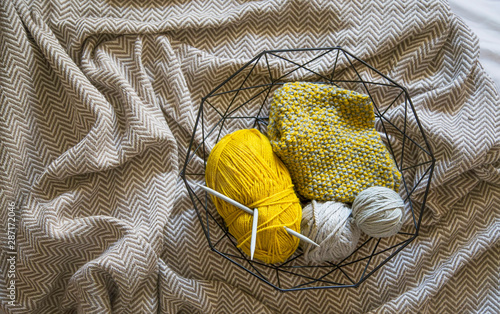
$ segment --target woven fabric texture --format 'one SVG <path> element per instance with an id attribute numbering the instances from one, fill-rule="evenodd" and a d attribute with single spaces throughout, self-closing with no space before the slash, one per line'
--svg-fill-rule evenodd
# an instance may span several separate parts
<path id="1" fill-rule="evenodd" d="M 371 186 L 382 186 L 398 191 L 401 180 L 401 176 L 388 150 L 385 146 L 375 128 L 374 108 L 369 96 L 333 86 L 302 82 L 286 84 L 275 92 L 270 108 L 268 133 L 274 151 L 281 159 L 289 170 L 298 193 L 303 197 L 311 200 L 347 202 L 352 203 L 359 192 Z"/>
<path id="2" fill-rule="evenodd" d="M 500 102 L 496 89 L 478 61 L 479 44 L 474 33 L 450 11 L 447 2 L 431 0 L 385 1 L 279 0 L 266 1 L 200 0 L 93 0 L 1 0 L 0 5 L 0 222 L 0 313 L 457 313 L 498 313 L 500 250 Z M 335 289 L 280 293 L 210 250 L 184 183 L 179 177 L 196 121 L 196 115 L 202 98 L 264 49 L 342 46 L 408 89 L 437 161 L 418 238 L 356 289 Z M 9 257 L 7 219 L 10 208 L 16 213 L 15 301 L 9 306 Z M 385 114 L 399 122 L 405 105 L 398 102 Z M 214 110 L 206 114 L 207 130 L 214 128 L 221 115 Z M 193 157 L 193 174 L 203 170 L 203 156 Z M 407 169 L 416 175 L 409 188 L 425 173 L 424 168 Z M 415 121 L 409 120 L 407 132 L 414 138 L 417 129 Z M 279 61 L 269 64 L 272 74 L 280 69 Z M 424 192 L 417 187 L 413 194 L 417 203 Z M 408 152 L 417 163 L 421 156 Z M 202 176 L 190 183 L 203 183 Z M 330 67 L 319 71 L 327 76 Z M 339 72 L 348 65 L 339 64 Z"/>

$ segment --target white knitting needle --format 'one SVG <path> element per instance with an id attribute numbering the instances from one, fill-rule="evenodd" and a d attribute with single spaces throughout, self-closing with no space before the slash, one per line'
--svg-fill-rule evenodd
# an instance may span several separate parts
<path id="1" fill-rule="evenodd" d="M 198 186 L 207 192 L 235 206 L 252 215 L 254 214 L 253 210 L 252 210 L 244 205 L 241 204 L 222 194 L 206 186 L 201 185 L 197 184 Z"/>
<path id="2" fill-rule="evenodd" d="M 253 220 L 251 238 L 251 245 L 250 249 L 251 255 L 251 260 L 253 260 L 254 253 L 256 244 L 256 239 L 258 223 L 258 216 L 259 212 L 257 208 L 255 208 L 253 214 Z"/>
<path id="3" fill-rule="evenodd" d="M 204 190 L 213 195 L 218 197 L 235 206 L 243 210 L 248 213 L 253 215 L 253 211 L 249 208 L 216 191 L 213 190 L 205 186 L 197 184 L 200 187 Z M 285 227 L 284 227 L 287 232 L 292 235 L 306 242 L 310 243 L 319 247 L 319 245 L 315 243 L 315 242 L 301 234 L 289 228 Z"/>
<path id="4" fill-rule="evenodd" d="M 249 208 L 233 200 L 222 194 L 203 185 L 196 184 L 201 188 L 207 192 L 239 208 L 252 215 L 253 215 L 253 220 L 251 238 L 251 243 L 250 250 L 251 260 L 253 260 L 256 242 L 256 238 L 258 222 L 258 210 L 256 209 L 252 210 Z"/>
<path id="5" fill-rule="evenodd" d="M 292 229 L 288 228 L 289 227 L 284 226 L 285 230 L 290 234 L 302 240 L 311 244 L 319 247 L 319 245 L 310 239 L 297 232 Z"/>

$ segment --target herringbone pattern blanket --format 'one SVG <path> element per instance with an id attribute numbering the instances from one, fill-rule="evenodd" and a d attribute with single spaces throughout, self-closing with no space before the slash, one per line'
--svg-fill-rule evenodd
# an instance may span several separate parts
<path id="1" fill-rule="evenodd" d="M 0 295 L 2 311 L 17 313 L 179 313 L 367 313 L 499 313 L 500 161 L 500 101 L 489 77 L 478 62 L 478 40 L 465 24 L 451 13 L 445 1 L 333 1 L 321 0 L 229 1 L 160 1 L 98 0 L 44 1 L 2 0 L 0 6 L 0 78 L 1 216 Z M 357 289 L 335 289 L 280 293 L 210 251 L 184 185 L 179 176 L 201 98 L 259 52 L 266 49 L 338 46 L 345 47 L 408 89 L 437 161 L 433 180 L 419 237 Z M 18 213 L 14 250 L 8 247 L 8 213 Z M 10 306 L 10 259 L 15 254 L 15 299 Z"/>

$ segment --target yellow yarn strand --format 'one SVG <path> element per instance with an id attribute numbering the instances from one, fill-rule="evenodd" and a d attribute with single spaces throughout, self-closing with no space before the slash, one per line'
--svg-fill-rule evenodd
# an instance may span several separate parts
<path id="1" fill-rule="evenodd" d="M 205 176 L 207 186 L 250 208 L 259 208 L 259 214 L 256 247 L 254 257 L 266 263 L 274 263 L 283 262 L 294 253 L 300 241 L 295 237 L 288 234 L 283 227 L 285 226 L 299 232 L 302 215 L 301 205 L 294 191 L 290 175 L 286 167 L 273 152 L 268 138 L 255 129 L 244 129 L 229 134 L 222 138 L 214 147 L 207 161 Z M 216 197 L 211 196 L 218 212 L 225 221 L 230 233 L 238 240 L 238 246 L 249 256 L 252 221 L 253 216 Z"/>

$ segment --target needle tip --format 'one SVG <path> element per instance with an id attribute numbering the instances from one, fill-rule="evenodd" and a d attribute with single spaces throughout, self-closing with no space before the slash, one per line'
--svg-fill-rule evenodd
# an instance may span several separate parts
<path id="1" fill-rule="evenodd" d="M 289 227 L 284 226 L 285 230 L 290 234 L 306 242 L 319 247 L 319 245 L 312 240 L 301 234 L 292 229 L 288 228 Z"/>

